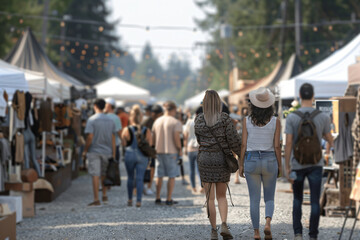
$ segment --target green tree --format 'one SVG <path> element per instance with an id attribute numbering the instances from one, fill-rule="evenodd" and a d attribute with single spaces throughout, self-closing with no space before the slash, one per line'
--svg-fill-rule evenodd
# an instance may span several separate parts
<path id="1" fill-rule="evenodd" d="M 86 23 L 70 22 L 66 23 L 66 37 L 74 40 L 66 42 L 67 61 L 64 67 L 65 71 L 71 74 L 89 84 L 93 84 L 109 76 L 106 70 L 109 65 L 110 58 L 124 53 L 119 48 L 119 37 L 114 34 L 115 24 L 117 23 L 110 23 L 107 19 L 111 11 L 106 7 L 106 0 L 73 0 L 69 5 L 67 10 L 65 13 L 73 20 L 89 20 L 99 22 L 97 23 Z"/>

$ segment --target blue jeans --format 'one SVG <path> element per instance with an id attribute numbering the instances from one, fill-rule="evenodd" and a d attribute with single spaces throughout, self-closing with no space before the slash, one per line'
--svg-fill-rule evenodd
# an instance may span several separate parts
<path id="1" fill-rule="evenodd" d="M 294 234 L 302 234 L 303 227 L 301 223 L 302 213 L 303 191 L 305 177 L 307 177 L 309 183 L 310 189 L 311 207 L 309 236 L 313 238 L 317 238 L 320 215 L 320 202 L 319 204 L 321 190 L 322 176 L 322 167 L 317 166 L 315 167 L 310 167 L 300 170 L 296 170 L 297 177 L 294 182 L 293 187 L 294 200 L 293 201 L 293 224 Z"/>
<path id="2" fill-rule="evenodd" d="M 145 157 L 140 153 L 136 151 L 126 151 L 125 154 L 125 164 L 128 177 L 127 183 L 128 199 L 132 201 L 134 185 L 135 172 L 136 170 L 136 176 L 137 202 L 141 202 L 142 198 L 143 189 L 144 183 L 144 176 L 147 166 L 148 162 L 148 158 Z"/>
<path id="3" fill-rule="evenodd" d="M 198 152 L 196 151 L 194 152 L 188 152 L 189 163 L 190 167 L 190 179 L 192 187 L 193 188 L 197 187 L 196 186 L 195 176 L 197 172 L 198 177 L 199 175 L 199 173 L 197 163 L 197 158 Z"/>
<path id="4" fill-rule="evenodd" d="M 254 229 L 259 229 L 260 212 L 259 210 L 260 206 L 261 190 L 261 183 L 263 183 L 264 198 L 265 204 L 265 217 L 269 217 L 272 218 L 274 210 L 274 198 L 276 185 L 276 181 L 278 172 L 278 165 L 276 157 L 275 152 L 271 151 L 266 152 L 260 151 L 251 151 L 246 153 L 244 165 L 244 169 L 245 175 L 247 181 L 249 194 L 250 198 L 250 212 L 252 223 Z"/>

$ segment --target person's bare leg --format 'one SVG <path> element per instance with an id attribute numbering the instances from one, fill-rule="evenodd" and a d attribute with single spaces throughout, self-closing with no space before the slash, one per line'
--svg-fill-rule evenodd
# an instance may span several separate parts
<path id="1" fill-rule="evenodd" d="M 163 178 L 158 177 L 157 179 L 156 186 L 156 199 L 160 199 L 161 190 L 163 181 Z"/>
<path id="2" fill-rule="evenodd" d="M 155 168 L 151 167 L 150 170 L 150 182 L 148 184 L 148 188 L 151 189 L 154 177 L 155 172 Z"/>
<path id="3" fill-rule="evenodd" d="M 227 186 L 226 183 L 216 183 L 216 196 L 218 203 L 218 208 L 220 213 L 221 221 L 227 223 L 228 205 L 226 197 Z"/>
<path id="4" fill-rule="evenodd" d="M 236 184 L 240 184 L 239 171 L 238 169 L 235 174 L 235 178 L 234 183 Z"/>
<path id="5" fill-rule="evenodd" d="M 213 229 L 216 229 L 216 216 L 215 199 L 215 183 L 213 183 L 211 187 L 209 199 L 208 198 L 209 214 L 210 214 L 209 219 L 211 225 Z M 209 189 L 210 183 L 204 183 L 205 195 L 207 199 L 209 193 Z"/>
<path id="6" fill-rule="evenodd" d="M 103 183 L 106 177 L 104 176 L 102 176 L 101 179 L 102 192 L 102 196 L 105 197 L 107 196 L 107 187 L 103 185 L 105 184 Z"/>
<path id="7" fill-rule="evenodd" d="M 171 201 L 172 199 L 172 193 L 174 189 L 175 183 L 175 178 L 169 178 L 167 186 L 167 201 Z"/>
<path id="8" fill-rule="evenodd" d="M 93 193 L 94 197 L 94 201 L 99 201 L 99 176 L 94 176 L 92 177 Z"/>

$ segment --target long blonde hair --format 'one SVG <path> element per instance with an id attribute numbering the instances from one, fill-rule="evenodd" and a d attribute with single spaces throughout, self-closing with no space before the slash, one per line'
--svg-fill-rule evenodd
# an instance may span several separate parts
<path id="1" fill-rule="evenodd" d="M 131 124 L 133 124 L 137 126 L 139 126 L 141 123 L 143 116 L 140 106 L 138 104 L 134 104 L 130 112 L 129 121 L 130 119 Z"/>
<path id="2" fill-rule="evenodd" d="M 203 109 L 205 121 L 207 125 L 207 126 L 211 126 L 215 125 L 218 120 L 219 120 L 222 109 L 222 103 L 220 98 L 218 94 L 215 90 L 207 90 L 204 97 L 203 102 Z"/>

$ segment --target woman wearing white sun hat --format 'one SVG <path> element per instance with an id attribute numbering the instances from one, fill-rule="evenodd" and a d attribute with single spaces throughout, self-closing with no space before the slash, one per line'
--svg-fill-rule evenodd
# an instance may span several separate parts
<path id="1" fill-rule="evenodd" d="M 259 211 L 261 194 L 261 182 L 263 185 L 264 193 L 266 225 L 264 229 L 265 239 L 272 239 L 271 229 L 270 224 L 274 210 L 274 199 L 277 175 L 281 170 L 280 126 L 280 120 L 274 117 L 273 105 L 276 99 L 269 89 L 261 87 L 249 93 L 250 103 L 250 115 L 244 119 L 243 124 L 241 155 L 239 159 L 239 171 L 241 177 L 246 177 L 250 199 L 250 212 L 252 223 L 254 230 L 254 239 L 261 239 L 259 231 L 259 221 L 260 215 Z"/>

